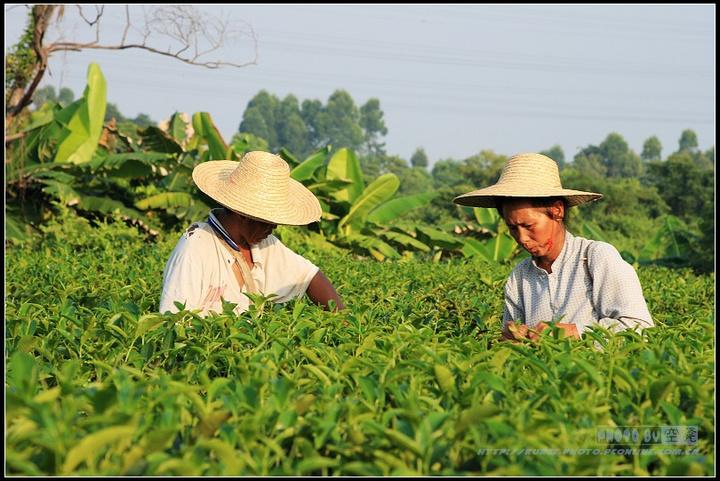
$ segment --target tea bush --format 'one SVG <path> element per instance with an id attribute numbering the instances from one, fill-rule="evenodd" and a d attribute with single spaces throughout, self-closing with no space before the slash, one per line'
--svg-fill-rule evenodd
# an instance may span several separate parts
<path id="1" fill-rule="evenodd" d="M 164 315 L 157 314 L 164 265 L 180 233 L 167 233 L 150 243 L 133 229 L 114 222 L 92 229 L 67 219 L 49 225 L 44 242 L 9 246 L 6 251 L 6 473 L 13 475 L 572 475 L 714 475 L 714 276 L 658 267 L 638 268 L 644 292 L 657 326 L 642 337 L 632 332 L 609 337 L 598 331 L 577 342 L 557 338 L 557 332 L 546 332 L 536 345 L 513 345 L 499 342 L 504 280 L 512 267 L 460 259 L 439 262 L 411 257 L 383 263 L 322 250 L 304 250 L 292 228 L 280 229 L 283 239 L 322 268 L 344 298 L 348 309 L 339 313 L 325 312 L 303 298 L 280 306 L 260 297 L 241 317 L 228 312 L 203 318 L 188 312 Z M 619 444 L 598 438 L 602 428 L 628 427 L 697 426 L 697 440 L 679 454 L 641 440 Z"/>

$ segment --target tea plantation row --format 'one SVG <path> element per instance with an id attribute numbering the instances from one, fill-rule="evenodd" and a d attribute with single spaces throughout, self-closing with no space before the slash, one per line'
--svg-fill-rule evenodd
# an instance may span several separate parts
<path id="1" fill-rule="evenodd" d="M 136 231 L 114 223 L 95 229 L 78 221 L 51 226 L 43 242 L 6 248 L 6 473 L 18 475 L 566 475 L 714 475 L 714 279 L 687 271 L 645 266 L 638 270 L 656 326 L 643 337 L 631 332 L 611 337 L 598 332 L 580 341 L 562 340 L 550 331 L 535 345 L 515 345 L 499 342 L 503 282 L 511 267 L 457 259 L 445 260 L 409 259 L 388 263 L 353 258 L 346 254 L 305 250 L 292 230 L 280 231 L 286 241 L 321 267 L 342 295 L 348 309 L 339 313 L 327 313 L 301 299 L 281 306 L 261 299 L 242 317 L 226 314 L 201 318 L 186 312 L 173 315 L 156 314 L 164 264 L 178 236 L 164 233 L 156 243 L 146 242 Z M 640 439 L 615 443 L 598 435 L 611 427 L 695 426 L 697 437 L 670 445 Z"/>

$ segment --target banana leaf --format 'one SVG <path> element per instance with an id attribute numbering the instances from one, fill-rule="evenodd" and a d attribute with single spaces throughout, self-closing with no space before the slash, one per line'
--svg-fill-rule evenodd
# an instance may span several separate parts
<path id="1" fill-rule="evenodd" d="M 417 227 L 418 237 L 427 244 L 440 247 L 442 248 L 451 249 L 459 248 L 463 246 L 463 241 L 445 232 L 426 226 L 418 225 Z"/>
<path id="2" fill-rule="evenodd" d="M 384 203 L 371 211 L 367 218 L 368 221 L 378 224 L 385 224 L 403 215 L 413 209 L 426 205 L 439 194 L 434 191 L 432 192 L 423 193 L 396 198 Z"/>
<path id="3" fill-rule="evenodd" d="M 479 256 L 484 259 L 493 262 L 505 262 L 512 258 L 513 254 L 516 249 L 517 245 L 513 238 L 505 234 L 501 234 L 492 238 L 481 241 L 471 238 L 465 240 L 462 250 L 463 254 L 467 257 Z"/>
<path id="4" fill-rule="evenodd" d="M 378 260 L 383 260 L 386 258 L 399 258 L 400 254 L 392 247 L 388 244 L 377 238 L 359 234 L 353 234 L 343 237 L 344 241 L 351 245 L 359 247 L 369 252 L 372 256 Z"/>
<path id="5" fill-rule="evenodd" d="M 148 197 L 139 201 L 135 202 L 135 207 L 142 210 L 153 209 L 165 209 L 177 207 L 188 207 L 193 205 L 194 201 L 193 197 L 191 194 L 184 192 L 165 192 Z"/>
<path id="6" fill-rule="evenodd" d="M 497 232 L 498 224 L 500 223 L 501 219 L 499 214 L 495 208 L 478 208 L 476 207 L 472 209 L 475 217 L 480 227 L 486 229 L 490 230 L 492 232 Z"/>
<path id="7" fill-rule="evenodd" d="M 125 206 L 122 202 L 111 199 L 107 197 L 100 197 L 88 195 L 81 195 L 77 207 L 84 210 L 98 212 L 105 214 L 119 213 L 132 219 L 139 220 L 143 218 L 143 214 L 136 210 Z"/>
<path id="8" fill-rule="evenodd" d="M 98 65 L 93 63 L 88 67 L 87 84 L 82 99 L 72 104 L 58 114 L 63 120 L 67 114 L 73 114 L 65 124 L 69 132 L 60 143 L 55 158 L 55 162 L 81 164 L 91 161 L 98 144 L 103 129 L 106 106 L 106 84 L 105 79 Z"/>
<path id="9" fill-rule="evenodd" d="M 673 215 L 668 215 L 663 218 L 661 226 L 652 238 L 643 247 L 640 252 L 638 262 L 650 262 L 665 259 L 686 259 L 689 251 L 689 244 L 693 235 L 683 221 Z"/>
<path id="10" fill-rule="evenodd" d="M 328 163 L 326 177 L 328 180 L 339 179 L 349 179 L 352 183 L 345 188 L 333 194 L 334 198 L 340 201 L 347 201 L 353 204 L 355 200 L 361 196 L 364 190 L 364 181 L 359 162 L 353 152 L 346 148 L 342 148 L 335 153 Z"/>
<path id="11" fill-rule="evenodd" d="M 17 219 L 10 215 L 5 215 L 5 234 L 8 239 L 13 239 L 19 241 L 23 241 L 28 240 L 29 236 L 27 232 L 29 228 L 27 224 L 19 219 Z"/>
<path id="12" fill-rule="evenodd" d="M 431 250 L 430 247 L 409 235 L 397 232 L 391 231 L 387 231 L 376 234 L 385 238 L 390 241 L 394 242 L 403 246 L 409 249 L 422 251 L 423 252 L 428 252 Z"/>
<path id="13" fill-rule="evenodd" d="M 312 154 L 294 168 L 293 168 L 289 176 L 298 181 L 302 181 L 310 179 L 313 177 L 317 169 L 324 165 L 325 159 L 330 149 L 326 147 Z"/>
<path id="14" fill-rule="evenodd" d="M 145 150 L 159 153 L 170 154 L 178 154 L 185 151 L 179 142 L 169 134 L 156 126 L 149 126 L 139 131 L 139 134 L 142 140 L 142 148 Z"/>
<path id="15" fill-rule="evenodd" d="M 42 191 L 50 195 L 66 205 L 73 205 L 79 203 L 82 195 L 76 191 L 69 185 L 67 183 L 51 179 L 39 179 L 46 186 L 42 188 Z"/>
<path id="16" fill-rule="evenodd" d="M 368 186 L 352 205 L 347 215 L 339 223 L 338 228 L 342 229 L 347 226 L 347 234 L 352 227 L 357 227 L 364 223 L 369 212 L 388 200 L 394 195 L 399 186 L 399 178 L 394 174 L 388 173 L 379 177 Z"/>
<path id="17" fill-rule="evenodd" d="M 171 117 L 168 124 L 168 133 L 172 138 L 178 146 L 181 146 L 187 137 L 186 131 L 188 124 L 183 118 L 181 112 L 175 112 Z"/>
<path id="18" fill-rule="evenodd" d="M 125 162 L 129 160 L 135 160 L 143 163 L 149 166 L 158 164 L 162 161 L 170 160 L 174 157 L 171 154 L 158 152 L 129 152 L 131 153 L 111 154 L 104 157 L 97 156 L 88 166 L 95 168 L 116 169 L 122 167 Z"/>
<path id="19" fill-rule="evenodd" d="M 205 160 L 236 160 L 237 156 L 233 150 L 228 148 L 212 119 L 209 113 L 205 112 L 198 112 L 193 114 L 192 121 L 196 136 L 207 143 L 208 147 L 208 158 Z"/>

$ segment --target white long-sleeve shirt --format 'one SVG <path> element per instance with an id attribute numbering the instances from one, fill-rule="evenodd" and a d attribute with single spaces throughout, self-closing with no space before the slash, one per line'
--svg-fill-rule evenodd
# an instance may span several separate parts
<path id="1" fill-rule="evenodd" d="M 549 323 L 554 321 L 575 324 L 580 334 L 593 324 L 598 324 L 614 332 L 630 328 L 638 330 L 654 325 L 646 304 L 638 277 L 633 267 L 623 259 L 615 247 L 607 243 L 574 236 L 566 231 L 564 244 L 558 258 L 552 263 L 552 274 L 539 267 L 532 258 L 525 259 L 512 270 L 505 287 L 505 304 L 503 318 L 504 325 L 513 320 L 533 327 L 541 322 Z"/>
<path id="2" fill-rule="evenodd" d="M 237 304 L 234 311 L 239 314 L 249 307 L 250 299 L 245 295 L 246 285 L 241 288 L 232 268 L 235 258 L 227 249 L 207 222 L 197 222 L 187 229 L 178 242 L 165 265 L 163 287 L 159 309 L 161 313 L 178 311 L 174 301 L 184 303 L 186 309 L 200 309 L 202 315 L 210 311 L 222 312 L 222 299 Z M 266 295 L 275 294 L 274 302 L 285 302 L 305 294 L 309 284 L 319 269 L 313 263 L 286 247 L 279 239 L 271 235 L 262 241 L 250 246 L 253 260 L 251 274 L 260 293 Z"/>

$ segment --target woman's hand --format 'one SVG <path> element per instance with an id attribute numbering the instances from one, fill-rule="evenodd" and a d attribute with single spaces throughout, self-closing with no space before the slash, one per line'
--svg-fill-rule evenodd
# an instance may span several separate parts
<path id="1" fill-rule="evenodd" d="M 502 331 L 502 339 L 510 341 L 514 343 L 520 343 L 521 340 L 528 338 L 528 329 L 527 325 L 523 324 L 519 324 L 514 322 L 510 322 L 505 325 Z"/>
<path id="2" fill-rule="evenodd" d="M 567 323 L 554 323 L 557 327 L 562 329 L 565 337 L 569 337 L 575 339 L 580 339 L 579 333 L 575 324 Z"/>
<path id="3" fill-rule="evenodd" d="M 513 322 L 509 322 L 502 330 L 502 339 L 511 341 L 517 343 L 524 339 L 529 339 L 536 342 L 541 332 L 551 326 L 544 322 L 538 323 L 534 328 L 530 328 L 526 325 Z M 576 339 L 580 339 L 579 333 L 575 324 L 567 323 L 555 323 L 554 325 L 561 329 L 564 337 L 568 337 Z"/>

